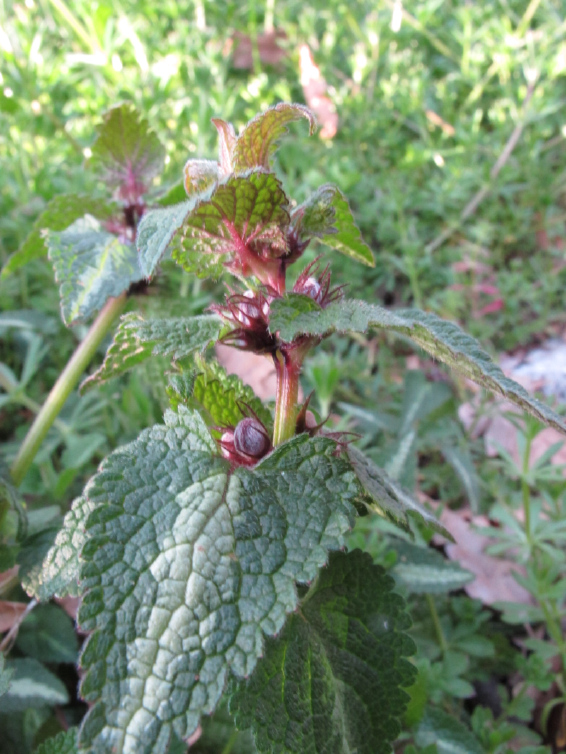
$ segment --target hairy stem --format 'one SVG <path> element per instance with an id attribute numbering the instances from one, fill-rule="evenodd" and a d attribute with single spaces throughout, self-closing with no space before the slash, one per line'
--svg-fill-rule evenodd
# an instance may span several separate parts
<path id="1" fill-rule="evenodd" d="M 109 299 L 92 325 L 86 337 L 80 344 L 56 382 L 29 430 L 10 469 L 13 480 L 16 485 L 20 484 L 32 463 L 44 438 L 57 417 L 70 394 L 75 387 L 88 364 L 116 318 L 125 306 L 127 294 L 123 293 L 118 297 Z"/>

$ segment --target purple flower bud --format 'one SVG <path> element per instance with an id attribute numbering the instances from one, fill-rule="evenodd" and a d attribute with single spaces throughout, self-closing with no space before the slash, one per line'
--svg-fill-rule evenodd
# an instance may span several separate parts
<path id="1" fill-rule="evenodd" d="M 239 422 L 234 431 L 234 447 L 237 453 L 250 459 L 258 460 L 267 454 L 271 448 L 271 441 L 266 429 L 260 421 L 254 418 L 248 417 Z"/>

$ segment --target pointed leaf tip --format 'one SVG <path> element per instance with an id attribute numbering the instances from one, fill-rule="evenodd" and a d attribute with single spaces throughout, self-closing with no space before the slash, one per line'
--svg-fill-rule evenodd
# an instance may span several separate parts
<path id="1" fill-rule="evenodd" d="M 305 117 L 309 123 L 309 134 L 312 135 L 316 129 L 316 120 L 312 112 L 303 105 L 287 103 L 280 103 L 258 115 L 249 122 L 238 137 L 233 148 L 232 159 L 233 170 L 238 173 L 254 167 L 269 168 L 269 162 L 277 148 L 277 141 L 287 133 L 287 124 Z"/>

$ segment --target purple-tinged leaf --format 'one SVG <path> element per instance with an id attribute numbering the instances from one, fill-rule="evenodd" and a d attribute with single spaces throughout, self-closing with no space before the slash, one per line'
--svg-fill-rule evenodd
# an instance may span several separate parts
<path id="1" fill-rule="evenodd" d="M 286 103 L 279 104 L 256 116 L 245 127 L 233 147 L 232 158 L 232 168 L 234 172 L 238 173 L 254 167 L 262 167 L 268 169 L 270 158 L 276 150 L 278 140 L 287 133 L 287 124 L 305 117 L 309 122 L 309 134 L 312 135 L 316 129 L 316 121 L 314 116 L 308 108 L 302 105 Z"/>
<path id="2" fill-rule="evenodd" d="M 86 215 L 61 232 L 49 231 L 46 235 L 48 255 L 54 266 L 56 280 L 60 285 L 61 308 L 63 320 L 68 326 L 75 322 L 86 318 L 100 309 L 110 297 L 116 297 L 142 278 L 134 245 L 122 242 L 117 236 L 104 230 L 100 222 L 90 215 Z"/>
<path id="3" fill-rule="evenodd" d="M 218 163 L 210 160 L 191 159 L 185 164 L 184 171 L 184 183 L 186 192 L 189 198 L 210 188 L 220 177 L 220 169 Z"/>
<path id="4" fill-rule="evenodd" d="M 245 272 L 249 273 L 247 265 L 255 259 L 260 258 L 267 260 L 281 257 L 287 253 L 287 239 L 284 230 L 288 224 L 287 199 L 278 180 L 273 174 L 262 171 L 250 171 L 242 175 L 232 176 L 224 183 L 219 185 L 209 199 L 199 201 L 182 225 L 172 253 L 173 259 L 188 271 L 194 271 L 194 260 L 210 254 L 230 256 L 229 262 L 237 255 Z"/>
<path id="5" fill-rule="evenodd" d="M 92 147 L 92 156 L 87 164 L 100 174 L 101 178 L 110 186 L 119 190 L 120 197 L 127 201 L 136 201 L 147 189 L 151 182 L 161 171 L 164 165 L 165 151 L 157 136 L 131 103 L 123 103 L 109 110 L 98 130 L 98 136 Z"/>
<path id="6" fill-rule="evenodd" d="M 233 171 L 232 156 L 237 139 L 233 125 L 219 118 L 213 118 L 212 121 L 217 129 L 219 136 L 219 162 L 222 173 L 229 174 Z"/>
<path id="7" fill-rule="evenodd" d="M 323 243 L 368 266 L 374 267 L 375 263 L 371 249 L 363 240 L 360 231 L 356 225 L 349 205 L 345 197 L 338 188 L 332 185 L 323 185 L 302 204 L 293 211 L 291 218 L 292 225 L 300 242 L 304 242 L 314 237 L 320 239 Z"/>
<path id="8" fill-rule="evenodd" d="M 10 256 L 3 268 L 0 278 L 4 278 L 18 269 L 26 265 L 31 261 L 47 254 L 47 248 L 42 234 L 42 230 L 62 231 L 76 220 L 82 217 L 87 213 L 102 221 L 108 220 L 119 215 L 121 210 L 118 204 L 106 200 L 79 194 L 65 194 L 54 198 L 50 201 L 34 223 L 28 236 L 20 248 Z"/>

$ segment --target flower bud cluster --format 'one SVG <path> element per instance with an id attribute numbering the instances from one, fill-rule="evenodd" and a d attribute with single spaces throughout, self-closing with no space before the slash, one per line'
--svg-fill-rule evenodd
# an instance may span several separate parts
<path id="1" fill-rule="evenodd" d="M 269 331 L 269 304 L 277 294 L 266 288 L 265 292 L 248 290 L 243 293 L 234 293 L 226 298 L 226 305 L 213 305 L 209 308 L 219 315 L 226 323 L 234 328 L 222 340 L 225 344 L 233 346 L 242 350 L 248 350 L 257 353 L 273 353 L 277 346 L 277 340 Z"/>
<path id="2" fill-rule="evenodd" d="M 321 273 L 318 263 L 319 257 L 307 266 L 298 278 L 293 288 L 293 292 L 302 294 L 310 297 L 323 308 L 342 297 L 343 293 L 343 285 L 330 289 L 331 276 L 328 264 Z"/>

